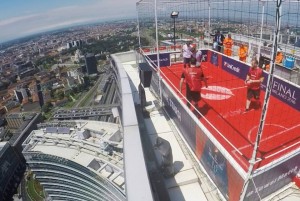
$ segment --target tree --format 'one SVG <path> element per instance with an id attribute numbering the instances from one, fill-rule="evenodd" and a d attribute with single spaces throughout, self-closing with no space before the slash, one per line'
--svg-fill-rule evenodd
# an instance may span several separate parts
<path id="1" fill-rule="evenodd" d="M 99 57 L 100 60 L 106 60 L 106 55 L 105 54 L 101 54 Z"/>
<path id="2" fill-rule="evenodd" d="M 57 91 L 55 96 L 60 100 L 64 98 L 64 91 L 60 90 L 61 91 Z"/>
<path id="3" fill-rule="evenodd" d="M 51 89 L 50 92 L 50 97 L 53 98 L 55 97 L 55 92 L 54 94 L 55 90 Z"/>
<path id="4" fill-rule="evenodd" d="M 85 89 L 84 84 L 78 84 L 77 87 L 78 87 L 78 91 L 81 92 Z"/>
<path id="5" fill-rule="evenodd" d="M 51 102 L 46 102 L 42 107 L 42 111 L 46 113 L 48 113 L 50 110 L 51 112 L 51 110 L 53 106 Z"/>
<path id="6" fill-rule="evenodd" d="M 71 94 L 76 94 L 80 91 L 78 91 L 78 88 L 79 87 L 75 86 L 71 88 Z"/>
<path id="7" fill-rule="evenodd" d="M 90 77 L 86 76 L 83 77 L 84 81 L 84 88 L 88 88 L 88 87 L 90 84 L 92 80 Z"/>

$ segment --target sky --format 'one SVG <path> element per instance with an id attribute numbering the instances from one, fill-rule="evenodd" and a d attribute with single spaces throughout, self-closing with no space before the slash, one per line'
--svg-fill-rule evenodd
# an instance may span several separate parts
<path id="1" fill-rule="evenodd" d="M 136 18 L 136 4 L 137 0 L 0 0 L 0 43 L 10 40 L 46 31 L 62 28 L 73 25 L 107 21 L 113 19 Z"/>

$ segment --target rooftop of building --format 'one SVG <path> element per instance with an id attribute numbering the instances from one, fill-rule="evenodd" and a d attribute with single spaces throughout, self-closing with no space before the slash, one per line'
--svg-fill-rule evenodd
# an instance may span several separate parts
<path id="1" fill-rule="evenodd" d="M 149 113 L 149 117 L 144 117 L 140 120 L 139 125 L 144 128 L 142 138 L 144 149 L 147 149 L 149 153 L 145 153 L 145 160 L 147 161 L 150 177 L 155 177 L 156 182 L 155 184 L 154 190 L 162 200 L 181 201 L 212 200 L 220 200 L 222 199 L 217 189 L 209 180 L 209 179 L 201 169 L 191 154 L 188 150 L 189 149 L 174 126 L 170 118 L 160 106 L 159 101 L 155 95 L 147 88 L 145 89 L 147 104 L 146 109 Z M 169 142 L 172 149 L 174 165 L 175 176 L 173 177 L 164 178 L 162 173 L 159 168 L 159 164 L 162 162 L 161 155 L 158 149 L 154 149 L 157 136 Z M 123 54 L 122 53 L 116 54 L 125 60 L 122 64 L 127 75 L 132 84 L 131 87 L 133 94 L 137 94 L 137 90 L 140 82 L 137 65 L 135 60 L 128 60 L 129 57 L 128 52 Z M 133 95 L 134 101 L 139 103 L 139 96 Z"/>
<path id="2" fill-rule="evenodd" d="M 0 152 L 6 144 L 8 142 L 0 142 Z"/>
<path id="3" fill-rule="evenodd" d="M 159 190 L 155 189 L 154 191 L 162 196 L 166 193 L 161 189 L 165 189 L 168 195 L 170 200 L 180 201 L 195 200 L 225 200 L 217 188 L 213 183 L 202 166 L 199 161 L 190 149 L 188 143 L 186 142 L 171 118 L 163 109 L 160 104 L 158 97 L 155 96 L 152 91 L 146 88 L 145 90 L 146 96 L 146 109 L 150 116 L 140 116 L 139 125 L 142 129 L 143 135 L 141 135 L 144 148 L 146 150 L 145 155 L 148 168 L 148 173 L 152 179 L 157 181 L 153 188 L 159 188 Z M 114 55 L 119 59 L 114 61 L 123 67 L 130 81 L 131 85 L 132 95 L 135 103 L 139 104 L 139 94 L 138 90 L 140 82 L 139 73 L 135 59 L 134 52 L 125 52 Z M 161 162 L 161 156 L 158 150 L 154 149 L 155 142 L 157 137 L 160 137 L 169 142 L 172 148 L 175 176 L 170 178 L 165 178 L 157 176 L 157 174 L 162 174 L 156 165 Z M 284 188 L 276 194 L 271 195 L 266 199 L 281 200 L 295 200 L 299 199 L 297 195 L 298 188 L 294 185 L 289 188 Z M 124 79 L 123 70 L 120 70 L 120 83 Z M 153 151 L 153 155 L 149 153 Z"/>
<path id="4" fill-rule="evenodd" d="M 23 113 L 10 113 L 6 115 L 6 118 L 11 119 L 19 119 L 30 120 L 37 114 L 35 113 L 31 113 L 27 112 L 29 113 L 25 113 L 21 112 Z"/>
<path id="5" fill-rule="evenodd" d="M 32 132 L 23 144 L 24 148 L 24 152 L 37 152 L 52 156 L 60 157 L 77 163 L 94 171 L 101 176 L 107 178 L 117 187 L 124 192 L 125 190 L 123 168 L 123 155 L 122 151 L 123 147 L 123 141 L 118 124 L 96 121 L 74 120 L 76 121 L 70 121 L 48 122 L 43 124 L 39 124 L 39 129 Z"/>

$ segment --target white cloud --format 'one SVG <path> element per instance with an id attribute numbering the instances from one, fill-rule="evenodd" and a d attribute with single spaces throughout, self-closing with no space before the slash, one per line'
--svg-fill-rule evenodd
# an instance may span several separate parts
<path id="1" fill-rule="evenodd" d="M 27 35 L 29 34 L 36 33 L 44 31 L 51 30 L 68 26 L 74 24 L 81 24 L 87 22 L 89 22 L 97 20 L 96 18 L 87 18 L 83 19 L 77 19 L 73 20 L 65 21 L 59 23 L 51 24 L 47 24 L 43 26 L 35 27 L 34 27 L 23 32 L 23 34 Z"/>
<path id="2" fill-rule="evenodd" d="M 0 29 L 1 27 L 2 26 L 8 25 L 16 23 L 23 21 L 29 20 L 29 19 L 37 17 L 39 15 L 33 14 L 29 15 L 28 15 L 16 17 L 11 18 L 2 20 L 0 20 Z"/>
<path id="3" fill-rule="evenodd" d="M 27 15 L 12 18 L 3 20 L 0 20 L 0 42 L 11 39 L 43 31 L 51 30 L 68 26 L 75 24 L 82 24 L 86 23 L 91 22 L 101 21 L 109 19 L 115 19 L 127 17 L 135 17 L 135 4 L 136 0 L 104 0 L 100 1 L 85 1 L 87 2 L 84 6 L 74 5 L 67 6 L 53 9 L 39 13 L 32 13 L 26 12 Z"/>

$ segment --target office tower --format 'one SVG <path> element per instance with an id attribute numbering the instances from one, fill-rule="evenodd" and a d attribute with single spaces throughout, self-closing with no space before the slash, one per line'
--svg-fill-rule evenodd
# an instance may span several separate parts
<path id="1" fill-rule="evenodd" d="M 40 106 L 41 108 L 44 104 L 44 97 L 43 92 L 41 86 L 41 82 L 38 80 L 36 80 L 36 81 L 35 85 L 36 83 L 37 94 Z"/>
<path id="2" fill-rule="evenodd" d="M 70 41 L 68 44 L 67 42 L 67 49 L 69 49 L 73 47 L 73 45 Z"/>
<path id="3" fill-rule="evenodd" d="M 8 142 L 0 142 L 0 200 L 9 200 L 12 198 L 13 194 L 15 194 L 19 183 L 22 177 L 25 170 L 25 163 L 14 150 Z"/>
<path id="4" fill-rule="evenodd" d="M 94 54 L 89 53 L 85 55 L 85 61 L 87 74 L 91 75 L 92 74 L 96 74 L 97 72 L 97 62 Z"/>

